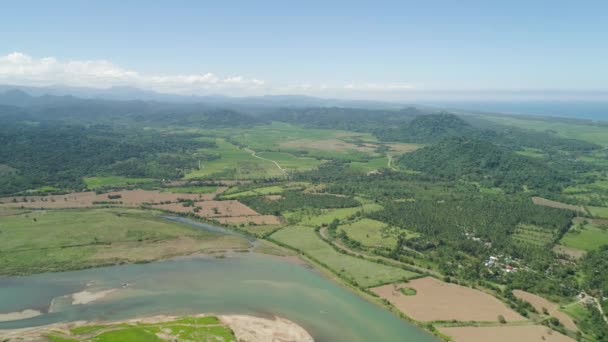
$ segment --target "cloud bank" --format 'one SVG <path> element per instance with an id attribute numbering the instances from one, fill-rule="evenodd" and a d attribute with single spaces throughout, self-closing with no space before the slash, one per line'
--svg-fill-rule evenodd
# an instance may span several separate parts
<path id="1" fill-rule="evenodd" d="M 199 95 L 213 93 L 222 93 L 231 95 L 276 94 L 298 93 L 320 95 L 338 95 L 342 93 L 387 92 L 410 90 L 414 88 L 411 84 L 401 83 L 374 83 L 364 82 L 333 85 L 329 85 L 324 83 L 314 84 L 305 83 L 279 84 L 270 83 L 258 78 L 249 78 L 239 75 L 220 76 L 211 72 L 188 74 L 144 74 L 137 71 L 127 69 L 106 60 L 74 60 L 62 61 L 52 57 L 35 58 L 25 53 L 19 52 L 13 52 L 0 57 L 0 83 L 30 86 L 43 86 L 60 85 L 82 87 L 107 88 L 117 86 L 128 86 L 168 93 Z"/>
<path id="2" fill-rule="evenodd" d="M 14 52 L 0 57 L 0 82 L 19 85 L 40 86 L 59 85 L 94 87 L 102 88 L 114 86 L 132 86 L 147 89 L 175 93 L 190 93 L 194 94 L 209 91 L 236 90 L 252 90 L 264 87 L 266 83 L 262 80 L 240 76 L 233 76 L 221 77 L 212 73 L 161 75 L 148 75 L 123 68 L 107 60 L 80 60 L 60 61 L 53 57 L 35 58 L 20 52 Z"/>

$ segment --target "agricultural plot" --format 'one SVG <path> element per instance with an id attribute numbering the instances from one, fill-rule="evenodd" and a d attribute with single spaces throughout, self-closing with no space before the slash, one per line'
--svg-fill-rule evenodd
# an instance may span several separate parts
<path id="1" fill-rule="evenodd" d="M 94 192 L 81 192 L 62 195 L 5 197 L 0 198 L 0 207 L 46 208 L 51 209 L 76 208 L 88 208 L 98 206 L 112 206 L 135 207 L 146 204 L 150 204 L 166 202 L 175 202 L 181 199 L 195 201 L 212 200 L 219 193 L 226 189 L 217 187 L 216 192 L 203 194 L 178 194 L 153 190 L 124 190 L 98 194 Z"/>
<path id="2" fill-rule="evenodd" d="M 354 170 L 366 173 L 386 168 L 388 168 L 388 164 L 389 160 L 387 157 L 376 158 L 370 159 L 366 161 L 354 161 L 350 163 L 350 167 Z"/>
<path id="3" fill-rule="evenodd" d="M 566 328 L 573 331 L 577 331 L 578 329 L 575 323 L 570 317 L 559 310 L 559 306 L 555 303 L 549 301 L 544 298 L 537 295 L 520 290 L 513 290 L 513 294 L 514 296 L 531 304 L 535 308 L 537 312 L 542 313 L 546 310 L 550 316 L 557 318 Z"/>
<path id="4" fill-rule="evenodd" d="M 426 277 L 412 280 L 404 284 L 390 284 L 371 289 L 374 293 L 392 303 L 401 311 L 414 319 L 427 322 L 434 321 L 474 321 L 497 322 L 497 318 L 500 314 L 508 321 L 520 321 L 525 319 L 494 297 L 482 291 L 450 283 L 446 283 L 431 277 Z M 416 290 L 416 295 L 405 295 L 400 290 L 403 286 Z"/>
<path id="5" fill-rule="evenodd" d="M 112 187 L 138 184 L 152 182 L 155 180 L 151 178 L 134 178 L 119 176 L 98 176 L 96 177 L 87 177 L 83 179 L 88 189 L 94 189 L 106 187 Z"/>
<path id="6" fill-rule="evenodd" d="M 454 342 L 486 342 L 490 340 L 494 342 L 531 341 L 562 342 L 574 342 L 575 340 L 551 329 L 541 325 L 521 325 L 519 326 L 497 326 L 475 327 L 471 326 L 463 327 L 440 327 L 439 330 L 444 334 L 451 337 Z"/>
<path id="7" fill-rule="evenodd" d="M 300 226 L 291 226 L 280 230 L 270 236 L 283 243 L 293 247 L 307 254 L 342 276 L 353 280 L 363 287 L 369 287 L 380 284 L 389 282 L 400 281 L 417 276 L 417 274 L 397 268 L 379 264 L 369 261 L 339 253 L 317 235 L 312 227 Z"/>
<path id="8" fill-rule="evenodd" d="M 120 262 L 148 261 L 220 248 L 242 248 L 247 246 L 247 242 L 241 238 L 220 236 L 161 218 L 158 212 L 145 211 L 132 209 L 94 209 L 90 210 L 63 210 L 59 211 L 43 210 L 2 217 L 0 229 L 3 238 L 0 241 L 0 269 L 2 274 L 20 274 L 77 269 Z"/>
<path id="9" fill-rule="evenodd" d="M 519 242 L 531 244 L 538 246 L 542 246 L 547 245 L 552 243 L 554 238 L 554 233 L 548 229 L 538 226 L 530 224 L 520 224 L 516 229 L 513 235 L 514 239 Z"/>
<path id="10" fill-rule="evenodd" d="M 350 239 L 360 242 L 363 246 L 370 247 L 381 247 L 392 248 L 397 244 L 396 231 L 391 231 L 388 225 L 382 222 L 365 218 L 358 221 L 344 225 L 340 225 L 338 229 L 344 231 Z"/>
<path id="11" fill-rule="evenodd" d="M 593 223 L 589 223 L 587 224 L 576 224 L 564 235 L 560 241 L 560 244 L 575 249 L 587 251 L 595 250 L 604 245 L 608 245 L 608 229 L 604 228 Z"/>
<path id="12" fill-rule="evenodd" d="M 554 208 L 571 210 L 576 211 L 583 213 L 587 213 L 587 211 L 583 207 L 575 205 L 572 205 L 555 201 L 550 200 L 540 197 L 532 197 L 532 199 L 533 203 L 537 205 L 550 207 Z"/>

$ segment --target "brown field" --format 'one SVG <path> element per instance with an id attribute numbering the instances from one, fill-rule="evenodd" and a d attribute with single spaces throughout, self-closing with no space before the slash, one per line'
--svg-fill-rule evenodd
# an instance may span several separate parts
<path id="1" fill-rule="evenodd" d="M 94 202 L 116 202 L 111 204 L 133 207 L 146 203 L 174 202 L 181 198 L 202 201 L 211 200 L 218 194 L 226 190 L 226 187 L 220 187 L 215 192 L 207 194 L 179 194 L 154 190 L 123 190 L 100 194 L 93 192 L 85 192 L 73 193 L 62 195 L 36 196 L 17 196 L 0 198 L 0 207 L 44 208 L 53 209 L 95 207 Z M 112 195 L 120 195 L 122 198 L 112 199 L 108 198 Z"/>
<path id="2" fill-rule="evenodd" d="M 565 254 L 574 259 L 577 260 L 583 257 L 586 253 L 584 250 L 581 250 L 564 246 L 562 245 L 555 245 L 553 249 L 554 252 L 562 254 Z"/>
<path id="3" fill-rule="evenodd" d="M 508 321 L 520 321 L 526 319 L 509 308 L 503 303 L 490 295 L 478 290 L 450 283 L 446 283 L 431 277 L 419 278 L 404 284 L 395 285 L 391 284 L 370 289 L 382 298 L 386 299 L 407 315 L 418 321 L 446 321 L 450 320 L 467 321 L 497 321 L 500 314 Z M 408 287 L 417 290 L 417 295 L 407 296 L 398 291 L 399 287 Z"/>
<path id="4" fill-rule="evenodd" d="M 225 217 L 215 218 L 219 223 L 224 224 L 240 225 L 240 224 L 263 225 L 278 225 L 282 223 L 279 217 L 271 215 L 260 215 L 256 216 L 247 216 L 229 217 Z"/>
<path id="5" fill-rule="evenodd" d="M 294 140 L 281 143 L 279 147 L 286 148 L 307 149 L 311 149 L 329 151 L 335 151 L 342 152 L 352 150 L 366 152 L 373 152 L 377 146 L 371 145 L 360 146 L 347 142 L 337 139 L 316 140 L 306 139 L 300 139 L 298 140 Z"/>
<path id="6" fill-rule="evenodd" d="M 568 329 L 574 331 L 578 330 L 576 325 L 572 319 L 567 315 L 559 310 L 559 306 L 558 305 L 543 298 L 537 295 L 520 290 L 513 290 L 514 296 L 520 299 L 530 303 L 539 313 L 543 313 L 543 308 L 546 308 L 550 315 L 556 318 Z"/>
<path id="7" fill-rule="evenodd" d="M 396 152 L 403 153 L 412 152 L 420 148 L 421 146 L 416 144 L 398 143 L 391 143 L 385 145 L 388 146 L 392 152 Z"/>
<path id="8" fill-rule="evenodd" d="M 583 213 L 587 213 L 587 211 L 581 206 L 567 204 L 555 201 L 550 200 L 540 197 L 532 197 L 532 199 L 533 203 L 537 205 L 551 207 L 555 208 L 571 210 L 576 211 Z"/>
<path id="9" fill-rule="evenodd" d="M 283 196 L 279 195 L 267 195 L 263 197 L 267 200 L 273 201 L 283 199 Z"/>
<path id="10" fill-rule="evenodd" d="M 183 213 L 194 212 L 194 208 L 195 207 L 201 207 L 197 214 L 198 216 L 214 218 L 217 217 L 250 216 L 257 216 L 260 214 L 236 200 L 216 201 L 199 201 L 195 202 L 193 207 L 184 207 L 182 203 L 175 203 L 155 205 L 152 207 L 155 208 L 162 209 L 170 211 Z"/>
<path id="11" fill-rule="evenodd" d="M 439 330 L 444 334 L 452 337 L 454 342 L 511 342 L 515 341 L 528 342 L 536 341 L 555 342 L 574 342 L 575 340 L 560 333 L 552 330 L 544 326 L 538 325 L 524 325 L 522 326 L 500 326 L 478 327 L 439 327 Z"/>
<path id="12" fill-rule="evenodd" d="M 274 225 L 281 224 L 280 218 L 272 215 L 262 215 L 236 200 L 227 200 L 223 201 L 198 201 L 194 203 L 194 207 L 185 207 L 182 203 L 175 203 L 154 205 L 153 208 L 161 209 L 173 212 L 182 213 L 192 213 L 198 216 L 215 220 L 222 224 L 232 224 L 237 225 L 244 224 L 267 225 Z M 195 207 L 200 207 L 199 212 L 194 212 Z"/>

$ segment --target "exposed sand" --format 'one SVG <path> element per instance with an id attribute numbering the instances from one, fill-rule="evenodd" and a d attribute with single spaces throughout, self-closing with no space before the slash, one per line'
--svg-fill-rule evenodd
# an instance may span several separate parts
<path id="1" fill-rule="evenodd" d="M 117 289 L 111 289 L 95 292 L 91 292 L 87 290 L 72 294 L 72 305 L 77 305 L 86 304 L 100 300 L 113 293 L 119 290 Z"/>
<path id="2" fill-rule="evenodd" d="M 550 207 L 562 209 L 566 209 L 576 211 L 583 213 L 587 213 L 587 212 L 584 207 L 580 206 L 567 204 L 555 201 L 550 200 L 540 197 L 532 197 L 532 199 L 533 203 L 537 205 Z"/>
<path id="3" fill-rule="evenodd" d="M 0 313 L 0 322 L 4 322 L 11 321 L 26 319 L 38 316 L 42 314 L 40 311 L 36 310 L 27 309 L 19 312 L 4 313 Z"/>
<path id="4" fill-rule="evenodd" d="M 554 317 L 558 319 L 566 328 L 570 330 L 577 331 L 577 327 L 573 320 L 567 315 L 559 310 L 559 306 L 555 303 L 549 301 L 537 295 L 520 290 L 512 290 L 515 297 L 530 303 L 539 313 L 543 313 L 543 308 L 546 308 L 549 314 Z"/>
<path id="5" fill-rule="evenodd" d="M 240 315 L 223 315 L 218 317 L 222 323 L 228 325 L 234 332 L 239 342 L 310 342 L 314 341 L 311 335 L 301 327 L 293 322 L 286 319 L 277 317 L 270 319 Z M 69 330 L 79 326 L 88 325 L 86 324 L 121 323 L 131 324 L 144 323 L 151 324 L 172 321 L 180 317 L 163 315 L 150 317 L 133 319 L 125 321 L 105 322 L 86 322 L 82 321 L 67 323 L 59 323 L 45 326 L 10 330 L 0 330 L 0 337 L 11 339 L 17 339 L 20 341 L 40 341 L 47 334 L 51 331 L 63 332 L 69 335 Z"/>
<path id="6" fill-rule="evenodd" d="M 438 329 L 443 333 L 453 338 L 454 342 L 512 342 L 516 341 L 521 342 L 532 342 L 536 341 L 555 342 L 574 342 L 575 340 L 560 333 L 552 330 L 547 327 L 539 325 L 527 325 L 523 326 L 503 326 L 481 327 L 439 327 Z"/>
<path id="7" fill-rule="evenodd" d="M 219 318 L 232 328 L 238 341 L 247 342 L 260 342 L 264 341 L 281 342 L 285 341 L 310 342 L 314 341 L 312 337 L 308 332 L 298 325 L 286 319 L 277 317 L 273 320 L 250 316 L 236 315 L 219 316 Z"/>
<path id="8" fill-rule="evenodd" d="M 508 321 L 521 321 L 526 319 L 509 308 L 499 300 L 490 295 L 479 290 L 444 282 L 431 277 L 412 280 L 405 284 L 400 284 L 396 287 L 391 284 L 370 289 L 382 298 L 386 299 L 407 315 L 418 321 L 434 321 L 438 320 L 447 321 L 451 320 L 466 321 L 497 321 L 500 314 Z M 402 287 L 410 287 L 417 291 L 417 295 L 407 296 L 398 291 Z"/>

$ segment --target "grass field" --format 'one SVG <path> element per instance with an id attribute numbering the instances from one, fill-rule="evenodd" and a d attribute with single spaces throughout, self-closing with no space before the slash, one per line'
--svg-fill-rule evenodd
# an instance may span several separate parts
<path id="1" fill-rule="evenodd" d="M 237 341 L 236 337 L 230 327 L 220 321 L 217 317 L 211 316 L 204 317 L 188 317 L 149 323 L 140 322 L 130 323 L 86 324 L 70 329 L 70 334 L 62 333 L 63 329 L 56 329 L 48 333 L 48 339 L 53 342 L 76 341 L 84 341 L 107 342 L 119 341 L 123 342 L 158 341 Z"/>
<path id="2" fill-rule="evenodd" d="M 301 225 L 316 227 L 330 224 L 334 219 L 343 220 L 348 219 L 360 211 L 369 212 L 383 209 L 380 205 L 373 203 L 367 203 L 359 207 L 332 209 L 325 209 L 312 213 L 305 211 L 303 211 L 284 213 L 284 215 L 289 221 L 296 222 Z"/>
<path id="3" fill-rule="evenodd" d="M 608 207 L 599 207 L 589 206 L 587 208 L 593 216 L 600 218 L 608 218 Z"/>
<path id="4" fill-rule="evenodd" d="M 604 146 L 608 146 L 608 128 L 595 125 L 577 124 L 573 122 L 565 122 L 558 120 L 540 120 L 523 118 L 519 118 L 508 116 L 491 116 L 489 115 L 482 118 L 507 125 L 510 125 L 526 129 L 530 129 L 540 131 L 552 131 L 557 132 L 560 136 L 582 140 L 598 144 Z"/>
<path id="5" fill-rule="evenodd" d="M 300 157 L 295 156 L 292 154 L 284 152 L 257 152 L 256 155 L 263 158 L 271 160 L 276 161 L 280 166 L 288 171 L 297 171 L 314 169 L 320 165 L 322 161 L 314 158 Z"/>
<path id="6" fill-rule="evenodd" d="M 312 227 L 300 226 L 291 226 L 280 230 L 272 235 L 271 237 L 279 241 L 302 251 L 328 266 L 328 267 L 342 276 L 353 280 L 363 287 L 370 287 L 379 284 L 412 278 L 418 274 L 397 268 L 381 265 L 373 262 L 339 253 L 335 250 L 318 236 Z"/>
<path id="7" fill-rule="evenodd" d="M 596 225 L 592 224 L 588 224 L 584 226 L 577 225 L 570 229 L 570 231 L 564 235 L 560 241 L 560 244 L 568 247 L 588 251 L 594 250 L 603 245 L 608 245 L 608 230 L 602 229 Z"/>
<path id="8" fill-rule="evenodd" d="M 199 178 L 208 178 L 212 176 L 219 178 L 232 179 L 255 179 L 271 177 L 283 177 L 284 173 L 272 162 L 253 157 L 250 153 L 222 139 L 217 139 L 216 143 L 218 147 L 215 149 L 205 149 L 204 152 L 211 153 L 215 153 L 220 155 L 219 159 L 201 162 L 201 170 L 193 170 L 184 177 L 188 179 Z"/>
<path id="9" fill-rule="evenodd" d="M 388 157 L 381 157 L 379 158 L 374 158 L 363 162 L 355 161 L 350 163 L 350 167 L 354 170 L 366 173 L 373 171 L 378 170 L 385 168 L 388 168 Z"/>
<path id="10" fill-rule="evenodd" d="M 152 260 L 171 256 L 191 253 L 214 248 L 240 248 L 248 246 L 245 242 L 195 229 L 189 226 L 162 219 L 158 213 L 132 209 L 94 209 L 90 210 L 42 210 L 2 217 L 0 224 L 0 274 L 20 274 L 77 269 L 109 263 Z"/>
<path id="11" fill-rule="evenodd" d="M 212 193 L 216 191 L 218 188 L 217 186 L 186 186 L 184 187 L 175 187 L 167 188 L 163 189 L 163 192 L 179 193 L 200 194 Z"/>
<path id="12" fill-rule="evenodd" d="M 234 199 L 242 197 L 254 196 L 265 195 L 280 194 L 284 192 L 284 188 L 280 186 L 270 186 L 268 187 L 263 187 L 232 193 L 227 194 L 222 196 L 223 198 L 230 199 Z"/>
<path id="13" fill-rule="evenodd" d="M 83 179 L 89 189 L 94 189 L 104 187 L 118 186 L 122 186 L 132 184 L 137 184 L 151 182 L 155 180 L 151 178 L 132 178 L 120 176 L 99 176 L 97 177 L 87 177 Z"/>
<path id="14" fill-rule="evenodd" d="M 396 245 L 397 241 L 393 233 L 389 229 L 388 225 L 382 222 L 365 218 L 358 221 L 344 225 L 339 226 L 339 230 L 344 230 L 349 238 L 359 242 L 363 245 L 369 247 L 374 247 L 379 246 L 392 248 Z"/>

